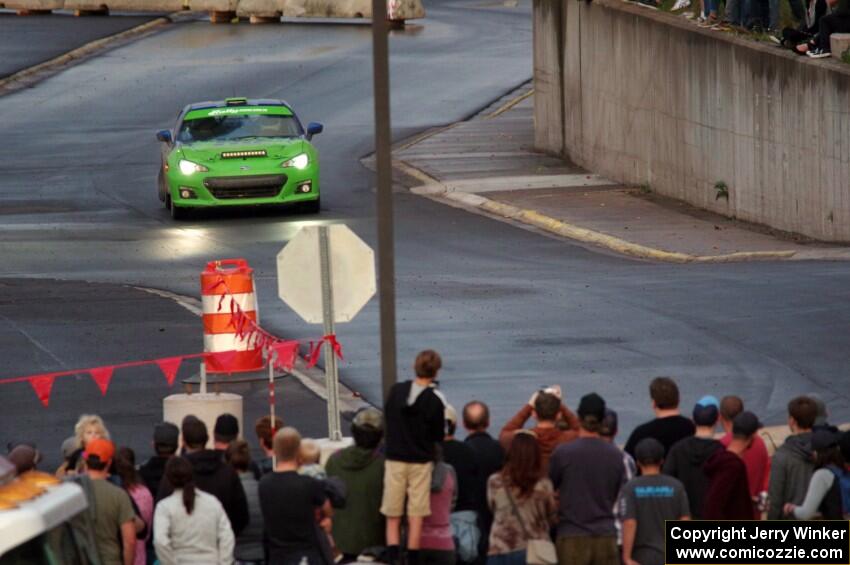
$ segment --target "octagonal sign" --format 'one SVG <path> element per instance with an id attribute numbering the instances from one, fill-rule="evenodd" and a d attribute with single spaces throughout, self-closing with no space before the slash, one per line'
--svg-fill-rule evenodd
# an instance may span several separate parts
<path id="1" fill-rule="evenodd" d="M 372 249 L 344 224 L 328 225 L 329 257 L 334 318 L 335 323 L 348 322 L 355 316 L 376 292 L 376 282 L 374 256 Z M 302 228 L 277 256 L 278 296 L 308 323 L 323 323 L 322 284 L 319 226 L 309 226 Z"/>

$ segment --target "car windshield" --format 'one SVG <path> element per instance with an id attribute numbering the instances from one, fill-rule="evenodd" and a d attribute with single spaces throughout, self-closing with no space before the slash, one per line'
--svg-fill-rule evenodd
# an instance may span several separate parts
<path id="1" fill-rule="evenodd" d="M 188 143 L 204 141 L 228 141 L 255 138 L 296 137 L 302 134 L 300 125 L 293 116 L 260 114 L 211 116 L 185 120 L 181 125 L 177 140 L 183 143 Z"/>

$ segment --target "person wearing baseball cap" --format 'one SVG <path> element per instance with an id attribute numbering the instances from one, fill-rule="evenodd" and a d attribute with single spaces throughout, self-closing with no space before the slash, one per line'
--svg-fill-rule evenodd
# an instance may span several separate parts
<path id="1" fill-rule="evenodd" d="M 664 540 L 665 520 L 684 520 L 690 518 L 688 499 L 683 486 L 679 480 L 660 472 L 664 459 L 664 445 L 654 438 L 645 438 L 636 445 L 635 455 L 642 474 L 630 480 L 623 488 L 619 502 L 619 513 L 623 518 L 623 537 L 622 562 L 626 565 L 665 565 L 665 545 Z M 646 493 L 653 493 L 649 497 Z"/>
<path id="2" fill-rule="evenodd" d="M 669 451 L 664 463 L 663 472 L 681 481 L 687 494 L 691 513 L 694 519 L 700 519 L 704 495 L 709 485 L 709 481 L 703 469 L 705 462 L 718 450 L 723 449 L 723 445 L 713 437 L 719 416 L 719 401 L 713 396 L 708 395 L 701 398 L 694 406 L 692 416 L 696 431 L 694 436 L 687 437 L 676 442 Z"/>
<path id="3" fill-rule="evenodd" d="M 762 426 L 757 417 L 752 412 L 744 411 L 734 418 L 732 431 L 733 437 L 726 449 L 716 451 L 706 462 L 704 470 L 709 480 L 709 486 L 704 497 L 702 512 L 702 518 L 706 520 L 756 520 L 756 510 L 748 485 L 747 470 L 742 455 L 751 444 L 757 432 Z"/>
<path id="4" fill-rule="evenodd" d="M 135 548 L 137 528 L 135 512 L 127 492 L 108 481 L 110 465 L 115 453 L 115 446 L 109 439 L 96 438 L 87 442 L 82 455 L 86 472 L 90 479 L 94 502 L 94 513 L 96 517 L 94 527 L 95 544 L 101 561 L 104 565 L 133 565 L 135 557 Z M 120 537 L 116 536 L 116 532 L 120 532 Z"/>
<path id="5" fill-rule="evenodd" d="M 759 504 L 758 513 L 764 512 L 769 484 L 771 465 L 771 460 L 764 441 L 759 434 L 754 434 L 751 442 L 741 455 L 747 468 L 748 482 L 751 497 Z M 721 403 L 721 419 L 732 417 L 724 427 L 727 432 L 720 440 L 724 447 L 728 447 L 732 441 L 734 433 L 734 423 L 736 419 L 744 410 L 743 400 L 736 396 L 725 396 Z"/>
<path id="6" fill-rule="evenodd" d="M 578 438 L 568 443 L 559 445 L 552 455 L 548 473 L 559 498 L 559 522 L 557 528 L 557 553 L 559 563 L 587 562 L 606 563 L 619 563 L 614 509 L 619 491 L 626 481 L 626 471 L 620 449 L 599 437 L 606 412 L 606 404 L 603 398 L 594 392 L 581 397 L 577 411 L 580 427 Z"/>
<path id="7" fill-rule="evenodd" d="M 367 406 L 356 413 L 351 424 L 351 434 L 354 440 L 354 445 L 335 452 L 326 463 L 327 476 L 341 479 L 346 485 L 348 494 L 344 508 L 336 509 L 333 524 L 333 537 L 336 545 L 346 558 L 355 560 L 362 551 L 370 547 L 384 546 L 385 537 L 384 522 L 380 514 L 380 508 L 384 477 L 384 458 L 379 449 L 384 434 L 384 421 L 380 410 Z"/>
<path id="8" fill-rule="evenodd" d="M 168 460 L 177 453 L 180 429 L 172 422 L 162 422 L 154 425 L 152 444 L 155 454 L 139 467 L 139 472 L 144 482 L 152 494 L 156 494 L 165 472 L 165 466 Z"/>

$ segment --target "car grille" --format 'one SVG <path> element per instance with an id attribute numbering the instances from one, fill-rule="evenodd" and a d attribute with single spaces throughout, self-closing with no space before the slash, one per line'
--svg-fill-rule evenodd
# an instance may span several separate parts
<path id="1" fill-rule="evenodd" d="M 215 198 L 222 199 L 255 198 L 268 198 L 277 196 L 287 181 L 286 175 L 257 175 L 253 176 L 225 177 L 213 177 L 204 179 L 204 185 Z"/>

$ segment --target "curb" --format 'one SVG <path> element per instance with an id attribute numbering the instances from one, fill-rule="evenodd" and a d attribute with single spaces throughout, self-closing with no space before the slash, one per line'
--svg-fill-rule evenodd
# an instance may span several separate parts
<path id="1" fill-rule="evenodd" d="M 0 97 L 45 79 L 59 71 L 61 66 L 67 68 L 91 55 L 104 51 L 114 43 L 141 36 L 169 23 L 173 23 L 173 18 L 179 13 L 173 13 L 156 19 L 112 35 L 92 41 L 63 54 L 33 66 L 19 71 L 0 80 Z"/>
<path id="2" fill-rule="evenodd" d="M 519 222 L 566 238 L 604 248 L 617 254 L 661 262 L 682 264 L 689 263 L 722 263 L 793 259 L 797 251 L 771 251 L 739 252 L 721 255 L 696 255 L 667 251 L 642 245 L 600 232 L 575 225 L 540 213 L 535 210 L 522 208 L 496 201 L 477 194 L 452 191 L 442 182 L 404 161 L 394 160 L 392 165 L 399 171 L 422 182 L 421 186 L 410 188 L 412 193 L 439 201 L 450 200 L 465 208 L 474 208 L 492 215 Z M 804 257 L 826 259 L 830 257 Z"/>

